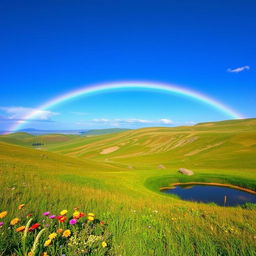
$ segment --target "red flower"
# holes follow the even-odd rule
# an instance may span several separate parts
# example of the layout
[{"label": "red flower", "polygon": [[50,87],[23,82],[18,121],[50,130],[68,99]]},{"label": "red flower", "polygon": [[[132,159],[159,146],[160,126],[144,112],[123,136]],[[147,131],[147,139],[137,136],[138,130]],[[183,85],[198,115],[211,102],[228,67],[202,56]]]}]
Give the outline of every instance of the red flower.
[{"label": "red flower", "polygon": [[31,217],[32,215],[33,214],[28,214],[27,217]]},{"label": "red flower", "polygon": [[33,225],[29,228],[29,231],[32,231],[38,228],[40,225],[41,224],[37,223]]},{"label": "red flower", "polygon": [[86,215],[82,212],[80,212],[80,217],[79,215],[80,218],[85,216]]},{"label": "red flower", "polygon": [[60,222],[65,222],[66,220],[66,216],[57,216],[56,219]]},{"label": "red flower", "polygon": [[100,221],[100,224],[103,225],[106,223],[104,221]]}]

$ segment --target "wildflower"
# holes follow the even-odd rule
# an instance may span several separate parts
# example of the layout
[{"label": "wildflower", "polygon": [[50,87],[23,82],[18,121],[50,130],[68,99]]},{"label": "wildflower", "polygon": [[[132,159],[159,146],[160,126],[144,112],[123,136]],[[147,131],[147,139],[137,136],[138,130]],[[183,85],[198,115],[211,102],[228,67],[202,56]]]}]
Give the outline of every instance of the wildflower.
[{"label": "wildflower", "polygon": [[55,217],[57,218],[59,222],[65,222],[66,220],[66,216],[59,216]]},{"label": "wildflower", "polygon": [[60,227],[58,230],[57,228],[57,233],[62,233],[63,231],[62,227],[61,229]]},{"label": "wildflower", "polygon": [[32,231],[38,228],[40,225],[41,224],[37,223],[33,225],[29,228],[29,231]]},{"label": "wildflower", "polygon": [[33,254],[34,253],[30,252],[29,251],[28,256],[33,256]]},{"label": "wildflower", "polygon": [[51,213],[48,211],[43,213],[44,216],[47,216]]},{"label": "wildflower", "polygon": [[4,224],[4,222],[0,222],[0,226],[1,228]]},{"label": "wildflower", "polygon": [[32,215],[33,214],[28,214],[27,217],[31,217]]},{"label": "wildflower", "polygon": [[73,218],[76,219],[80,218],[80,212],[79,211],[75,211],[73,214]]},{"label": "wildflower", "polygon": [[45,247],[49,246],[52,242],[52,241],[53,240],[49,239],[45,241],[44,245]]},{"label": "wildflower", "polygon": [[55,233],[52,233],[47,237],[52,240],[53,239],[57,237],[57,233],[53,232]]},{"label": "wildflower", "polygon": [[20,204],[18,207],[19,211],[20,210],[26,205],[24,204]]},{"label": "wildflower", "polygon": [[88,216],[88,220],[91,221],[95,220],[94,219],[94,217],[92,216]]},{"label": "wildflower", "polygon": [[16,218],[12,219],[10,223],[11,225],[15,225],[20,222],[20,219],[19,218]]},{"label": "wildflower", "polygon": [[50,256],[46,253],[48,252],[44,252],[40,255],[43,256]]},{"label": "wildflower", "polygon": [[16,231],[16,232],[20,232],[25,230],[25,226],[21,226],[17,228]]},{"label": "wildflower", "polygon": [[73,225],[77,223],[77,220],[75,219],[71,219],[69,222],[70,225]]},{"label": "wildflower", "polygon": [[67,214],[68,211],[67,210],[63,210],[60,212],[60,216],[61,214],[62,216]]},{"label": "wildflower", "polygon": [[80,217],[79,215],[80,218],[85,216],[86,215],[82,212],[80,212]]},{"label": "wildflower", "polygon": [[104,248],[107,247],[107,244],[104,240],[102,243],[102,247]]},{"label": "wildflower", "polygon": [[53,215],[49,216],[50,219],[52,219],[56,218],[56,215]]},{"label": "wildflower", "polygon": [[64,237],[68,238],[71,234],[71,231],[68,229],[63,232],[63,237]]},{"label": "wildflower", "polygon": [[95,214],[93,213],[88,213],[88,217],[89,216],[95,217]]},{"label": "wildflower", "polygon": [[0,219],[4,218],[7,214],[9,212],[5,211],[2,211],[4,212],[0,212]]},{"label": "wildflower", "polygon": [[100,221],[100,224],[103,225],[106,223],[104,221]]}]

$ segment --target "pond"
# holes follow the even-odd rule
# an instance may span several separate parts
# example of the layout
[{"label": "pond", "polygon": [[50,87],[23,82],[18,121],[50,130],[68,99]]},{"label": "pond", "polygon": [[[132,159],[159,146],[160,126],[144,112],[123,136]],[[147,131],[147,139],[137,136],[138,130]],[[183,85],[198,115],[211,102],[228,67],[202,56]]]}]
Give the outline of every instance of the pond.
[{"label": "pond", "polygon": [[256,203],[256,194],[251,193],[237,189],[233,188],[215,185],[205,185],[201,184],[189,185],[178,185],[173,188],[167,188],[161,189],[161,192],[169,194],[173,194],[177,195],[180,199],[190,201],[200,202],[207,203],[214,203],[221,206],[235,206],[244,204],[248,202],[252,203]]}]

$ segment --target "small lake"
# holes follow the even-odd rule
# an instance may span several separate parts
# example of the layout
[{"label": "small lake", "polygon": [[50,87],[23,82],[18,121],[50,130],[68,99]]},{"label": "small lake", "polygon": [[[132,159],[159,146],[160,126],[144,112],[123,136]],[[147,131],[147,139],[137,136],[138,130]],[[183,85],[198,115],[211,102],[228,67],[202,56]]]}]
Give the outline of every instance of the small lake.
[{"label": "small lake", "polygon": [[[244,204],[248,202],[252,203],[256,203],[256,195],[251,193],[232,188],[218,186],[208,185],[201,185],[195,184],[197,185],[178,185],[172,189],[164,189],[160,191],[168,194],[173,194],[178,195],[180,199],[190,201],[209,203],[213,202],[221,206],[235,206]],[[226,195],[226,203],[224,203],[225,199]]]}]

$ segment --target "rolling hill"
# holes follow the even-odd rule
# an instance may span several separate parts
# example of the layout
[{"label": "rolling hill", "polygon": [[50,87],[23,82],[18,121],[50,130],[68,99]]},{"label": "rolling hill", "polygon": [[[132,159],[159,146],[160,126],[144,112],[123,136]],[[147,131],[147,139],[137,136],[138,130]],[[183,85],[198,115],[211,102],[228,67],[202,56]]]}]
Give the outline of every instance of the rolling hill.
[{"label": "rolling hill", "polygon": [[[157,127],[125,131],[117,133],[86,137],[82,136],[53,134],[38,136],[23,133],[19,133],[0,136],[0,168],[1,180],[0,211],[7,210],[10,216],[20,216],[21,212],[16,206],[23,203],[27,204],[24,213],[31,212],[36,219],[43,221],[42,213],[49,210],[54,213],[66,208],[71,214],[74,207],[95,213],[107,223],[107,228],[111,235],[111,242],[109,242],[110,255],[155,255],[159,256],[174,255],[208,256],[219,255],[231,255],[254,256],[256,251],[255,242],[256,227],[255,223],[256,209],[243,207],[221,207],[215,205],[183,201],[178,198],[160,192],[160,188],[174,182],[205,181],[233,184],[256,190],[256,119],[249,119],[198,124],[194,126],[169,128]],[[2,236],[0,240],[0,255],[11,255],[12,248],[17,248],[17,241]],[[181,167],[192,169],[196,174],[192,176],[184,176],[176,171]],[[44,142],[42,147],[31,147],[35,141]],[[1,234],[11,230],[3,227]],[[10,223],[10,217],[5,221]]]}]

